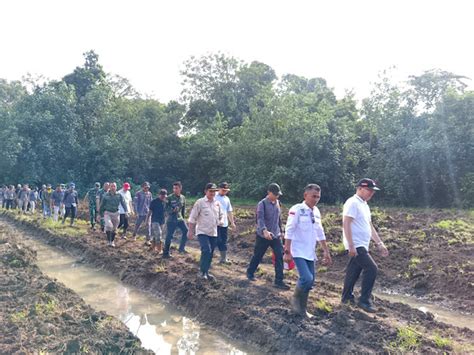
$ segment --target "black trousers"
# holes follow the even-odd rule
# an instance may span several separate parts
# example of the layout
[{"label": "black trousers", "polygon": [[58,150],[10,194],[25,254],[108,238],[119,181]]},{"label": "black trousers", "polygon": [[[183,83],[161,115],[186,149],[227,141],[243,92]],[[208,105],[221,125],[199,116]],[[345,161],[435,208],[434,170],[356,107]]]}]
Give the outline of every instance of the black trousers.
[{"label": "black trousers", "polygon": [[275,282],[279,283],[283,282],[283,249],[282,242],[280,238],[276,239],[268,240],[264,238],[257,235],[255,244],[254,253],[251,260],[247,270],[247,276],[253,276],[258,266],[266,252],[270,246],[275,254]]},{"label": "black trousers", "polygon": [[354,286],[362,272],[362,278],[360,302],[370,303],[372,291],[377,274],[378,267],[367,250],[363,247],[357,247],[357,256],[350,258],[348,265],[347,265],[343,291],[341,300],[344,302],[354,299],[353,290]]},{"label": "black trousers", "polygon": [[118,229],[121,228],[123,228],[123,232],[124,234],[126,233],[129,226],[128,218],[127,214],[120,214],[120,223],[119,221]]}]

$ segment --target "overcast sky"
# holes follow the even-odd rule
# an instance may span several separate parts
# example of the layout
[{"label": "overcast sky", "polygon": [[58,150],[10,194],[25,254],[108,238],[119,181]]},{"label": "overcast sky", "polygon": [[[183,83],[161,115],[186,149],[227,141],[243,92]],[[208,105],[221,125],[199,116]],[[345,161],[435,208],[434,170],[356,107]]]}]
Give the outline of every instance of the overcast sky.
[{"label": "overcast sky", "polygon": [[[11,80],[19,79],[27,73],[58,79],[84,63],[82,53],[93,48],[99,55],[99,60],[106,71],[128,78],[137,90],[165,102],[178,97],[181,90],[179,70],[184,60],[190,57],[220,51],[247,61],[257,60],[272,66],[279,76],[289,73],[311,77],[324,77],[340,96],[347,89],[353,89],[359,98],[369,94],[370,83],[376,80],[378,72],[396,65],[395,78],[399,80],[432,68],[438,68],[474,78],[474,1],[445,1],[397,0],[351,1],[329,0],[323,1],[209,0],[169,1],[69,0],[17,0],[0,2],[0,78]],[[473,88],[473,80],[468,85]]]}]

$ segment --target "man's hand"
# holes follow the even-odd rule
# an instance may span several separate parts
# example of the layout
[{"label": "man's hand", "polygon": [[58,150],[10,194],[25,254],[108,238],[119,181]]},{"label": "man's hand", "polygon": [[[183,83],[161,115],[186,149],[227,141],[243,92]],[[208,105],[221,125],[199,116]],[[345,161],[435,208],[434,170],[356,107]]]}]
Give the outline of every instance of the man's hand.
[{"label": "man's hand", "polygon": [[231,224],[231,229],[234,231],[236,231],[236,227],[237,228],[235,223],[233,221]]},{"label": "man's hand", "polygon": [[192,240],[194,238],[194,234],[190,229],[187,234],[188,239]]},{"label": "man's hand", "polygon": [[332,259],[330,254],[329,251],[324,251],[322,264],[326,266],[328,266],[332,264]]},{"label": "man's hand", "polygon": [[354,245],[350,245],[349,248],[349,255],[352,257],[354,257],[358,255],[357,252],[356,247],[355,249]]},{"label": "man's hand", "polygon": [[293,258],[291,254],[291,251],[287,250],[285,250],[283,258],[284,262],[289,263],[290,263]]},{"label": "man's hand", "polygon": [[382,257],[387,257],[389,255],[389,251],[388,250],[384,244],[385,243],[381,242],[378,245],[378,249]]},{"label": "man's hand", "polygon": [[268,240],[272,240],[273,238],[272,239],[272,234],[267,230],[265,229],[263,232],[263,237]]}]

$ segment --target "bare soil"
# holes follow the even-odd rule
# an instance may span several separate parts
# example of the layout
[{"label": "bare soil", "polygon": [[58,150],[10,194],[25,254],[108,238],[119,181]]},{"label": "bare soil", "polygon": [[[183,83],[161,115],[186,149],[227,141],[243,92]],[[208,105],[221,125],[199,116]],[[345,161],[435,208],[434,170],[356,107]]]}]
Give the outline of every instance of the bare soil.
[{"label": "bare soil", "polygon": [[[229,242],[232,265],[219,265],[214,261],[212,272],[217,278],[216,282],[203,281],[197,278],[199,254],[196,241],[190,241],[187,255],[176,254],[172,260],[163,260],[143,245],[143,241],[118,240],[116,248],[107,247],[103,233],[88,231],[85,223],[75,227],[80,233],[69,235],[59,233],[58,229],[45,227],[41,220],[27,217],[19,219],[16,215],[4,213],[2,218],[16,225],[17,230],[43,240],[49,244],[63,248],[81,257],[83,261],[105,269],[118,276],[124,282],[163,298],[178,307],[186,314],[254,347],[256,353],[296,353],[300,354],[329,353],[390,353],[399,352],[442,353],[446,352],[463,353],[474,351],[472,343],[473,332],[466,328],[458,328],[435,321],[432,314],[426,314],[403,304],[376,300],[379,311],[376,315],[366,313],[356,308],[340,305],[339,300],[340,288],[334,284],[334,280],[342,280],[343,266],[347,261],[344,256],[336,256],[334,270],[323,273],[327,281],[319,279],[310,297],[309,311],[315,314],[314,319],[303,319],[291,313],[288,305],[293,291],[281,291],[272,287],[273,274],[270,265],[270,256],[266,256],[256,283],[250,283],[245,277],[245,269],[253,249],[254,237],[254,225],[253,207],[236,209],[239,233],[232,236]],[[386,266],[389,259],[380,260],[381,273],[379,280],[383,285],[387,277]],[[407,329],[413,330],[414,341],[408,341],[402,332]],[[294,271],[286,274],[290,285],[294,286],[296,278]],[[328,229],[328,240],[340,239],[335,231]],[[410,282],[400,281],[397,286],[409,287]],[[338,221],[334,215],[334,229]],[[394,254],[398,250],[389,245]],[[397,275],[395,270],[387,275]]]}]

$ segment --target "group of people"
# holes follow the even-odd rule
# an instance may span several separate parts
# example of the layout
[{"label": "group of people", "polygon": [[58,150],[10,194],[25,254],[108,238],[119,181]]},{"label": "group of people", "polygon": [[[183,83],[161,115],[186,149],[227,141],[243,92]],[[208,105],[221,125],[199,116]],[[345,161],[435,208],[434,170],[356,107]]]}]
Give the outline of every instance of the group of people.
[{"label": "group of people", "polygon": [[[148,182],[144,182],[133,198],[130,192],[130,184],[125,182],[119,191],[115,182],[98,183],[87,192],[85,199],[88,203],[91,229],[95,230],[97,222],[107,236],[108,245],[114,247],[117,230],[121,229],[121,237],[126,239],[130,215],[137,215],[132,236],[135,240],[142,224],[146,229],[146,244],[159,253],[166,259],[172,257],[170,250],[172,238],[178,228],[181,232],[178,253],[186,254],[186,241],[197,237],[201,252],[198,278],[205,280],[216,279],[209,272],[216,246],[220,253],[220,263],[229,263],[227,256],[228,228],[236,228],[232,205],[228,196],[231,187],[225,182],[220,184],[208,183],[204,189],[204,196],[194,203],[186,223],[185,219],[186,201],[181,184],[178,180],[173,185],[173,191],[169,195],[166,189],[160,189],[154,199]],[[314,284],[317,258],[316,254],[317,244],[321,246],[323,253],[322,265],[330,265],[332,261],[321,220],[321,215],[317,205],[321,197],[321,188],[316,184],[309,184],[304,188],[303,201],[290,208],[285,226],[283,226],[281,205],[279,199],[282,194],[280,186],[274,182],[267,187],[267,196],[258,203],[256,211],[256,239],[253,254],[246,271],[246,277],[251,282],[256,281],[255,273],[268,248],[273,250],[275,275],[274,287],[288,291],[289,287],[284,281],[284,265],[295,264],[299,276],[291,302],[293,312],[305,317],[312,317],[307,311],[308,295]],[[369,252],[370,240],[374,241],[382,256],[388,256],[388,251],[371,222],[370,208],[367,203],[379,188],[374,180],[365,178],[357,182],[356,193],[345,202],[343,210],[343,242],[349,256],[341,299],[341,303],[356,305],[368,312],[375,312],[371,296],[377,273],[377,266]],[[52,216],[57,221],[60,213],[63,224],[69,215],[73,226],[77,211],[78,196],[74,183],[70,183],[67,188],[59,184],[53,192],[51,185],[43,186],[40,192],[25,185],[17,187],[1,187],[2,207],[9,209],[16,206],[22,214],[29,208],[34,214],[35,203],[42,202],[44,218]],[[362,280],[360,296],[357,303],[353,293],[354,285],[362,273]],[[164,247],[161,240],[165,233]]]}]

